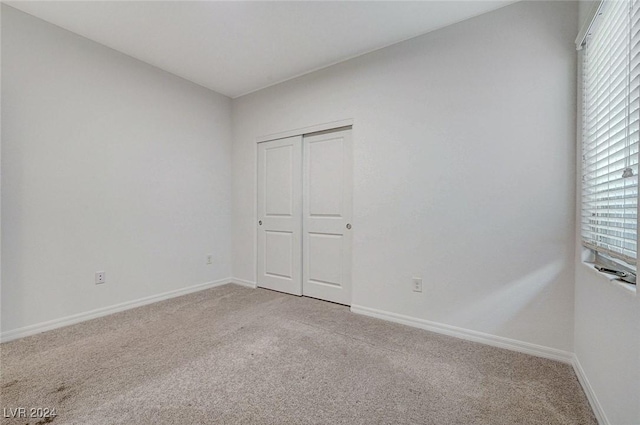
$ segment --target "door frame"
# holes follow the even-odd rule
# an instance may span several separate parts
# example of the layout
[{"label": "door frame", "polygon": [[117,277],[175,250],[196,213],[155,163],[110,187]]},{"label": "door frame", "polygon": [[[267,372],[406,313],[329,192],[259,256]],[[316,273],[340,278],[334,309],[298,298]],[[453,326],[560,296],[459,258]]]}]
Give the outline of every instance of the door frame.
[{"label": "door frame", "polygon": [[318,124],[300,128],[281,132],[273,133],[257,137],[254,142],[258,143],[290,137],[304,135],[306,134],[336,129],[349,126],[354,127],[354,119],[344,119],[346,120],[341,120]]},{"label": "door frame", "polygon": [[[258,144],[260,143],[296,136],[303,136],[306,134],[339,129],[343,127],[351,127],[351,131],[352,143],[354,143],[355,126],[354,119],[346,119],[313,125],[291,130],[259,136],[255,138],[255,147],[254,151],[255,159],[255,169],[254,192],[253,197],[254,201],[253,216],[253,234],[254,245],[253,249],[254,263],[254,287],[258,288],[258,231],[257,227],[258,215],[258,206],[257,202],[258,196],[259,179],[258,170]],[[354,284],[352,276],[351,277],[351,286],[352,294]],[[303,288],[301,278],[300,285],[300,294],[302,294]],[[349,272],[353,274],[353,266]],[[300,250],[302,250],[302,237]]]}]

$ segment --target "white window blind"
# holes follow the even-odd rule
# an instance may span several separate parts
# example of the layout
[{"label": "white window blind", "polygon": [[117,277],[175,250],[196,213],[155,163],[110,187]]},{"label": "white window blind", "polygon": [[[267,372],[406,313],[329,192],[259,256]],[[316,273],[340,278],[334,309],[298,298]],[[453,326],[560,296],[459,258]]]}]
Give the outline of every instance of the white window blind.
[{"label": "white window blind", "polygon": [[640,110],[640,17],[638,0],[622,1],[604,1],[586,38],[583,56],[583,129],[582,224],[582,239],[585,246],[635,266],[637,255],[637,220],[638,164]]}]

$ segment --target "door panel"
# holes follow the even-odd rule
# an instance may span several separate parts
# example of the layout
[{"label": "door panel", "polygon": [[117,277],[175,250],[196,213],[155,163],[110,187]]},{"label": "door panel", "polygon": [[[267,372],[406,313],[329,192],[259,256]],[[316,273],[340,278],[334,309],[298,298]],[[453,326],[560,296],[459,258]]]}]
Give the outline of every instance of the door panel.
[{"label": "door panel", "polygon": [[303,136],[303,295],[349,305],[351,301],[351,231],[347,227],[351,220],[352,208],[351,194],[352,182],[352,152],[351,129],[326,132]]},{"label": "door panel", "polygon": [[265,217],[270,216],[292,216],[293,198],[293,153],[294,147],[290,145],[265,147],[265,156],[264,160],[266,185],[264,194],[265,198]]},{"label": "door panel", "polygon": [[301,280],[301,180],[302,136],[258,143],[258,267],[257,285],[261,287],[298,295],[302,295]]},{"label": "door panel", "polygon": [[308,192],[309,212],[310,216],[329,216],[338,217],[342,216],[343,170],[343,162],[342,153],[343,145],[342,138],[335,137],[324,140],[307,143],[308,153]]},{"label": "door panel", "polygon": [[293,255],[293,234],[289,232],[275,231],[266,230],[265,233],[265,275],[293,279],[292,261]]},{"label": "door panel", "polygon": [[339,287],[343,286],[342,271],[343,265],[342,256],[343,236],[323,233],[308,233],[308,244],[309,266],[307,275],[309,282],[335,286]]}]

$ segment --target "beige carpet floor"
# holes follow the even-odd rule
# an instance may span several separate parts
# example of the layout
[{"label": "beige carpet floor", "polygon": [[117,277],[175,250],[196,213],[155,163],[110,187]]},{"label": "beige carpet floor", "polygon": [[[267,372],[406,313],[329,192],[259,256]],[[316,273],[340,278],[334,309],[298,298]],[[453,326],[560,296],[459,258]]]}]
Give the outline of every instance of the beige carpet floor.
[{"label": "beige carpet floor", "polygon": [[254,290],[230,284],[0,345],[1,353],[1,408],[56,408],[58,416],[52,421],[2,418],[4,424],[225,424],[485,424],[490,425],[541,424],[597,424],[570,365],[448,337],[350,313],[347,307],[260,289]]}]

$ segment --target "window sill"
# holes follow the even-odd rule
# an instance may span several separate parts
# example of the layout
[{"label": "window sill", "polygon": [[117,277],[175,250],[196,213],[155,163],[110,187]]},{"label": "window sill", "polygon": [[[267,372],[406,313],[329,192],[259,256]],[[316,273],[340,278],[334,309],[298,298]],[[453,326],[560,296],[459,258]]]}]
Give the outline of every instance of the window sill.
[{"label": "window sill", "polygon": [[582,265],[588,268],[593,273],[608,281],[614,286],[619,288],[629,295],[631,296],[635,296],[637,292],[637,285],[633,285],[619,280],[613,275],[607,273],[603,273],[594,268],[594,263],[590,262],[582,261]]}]

